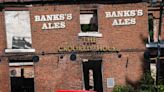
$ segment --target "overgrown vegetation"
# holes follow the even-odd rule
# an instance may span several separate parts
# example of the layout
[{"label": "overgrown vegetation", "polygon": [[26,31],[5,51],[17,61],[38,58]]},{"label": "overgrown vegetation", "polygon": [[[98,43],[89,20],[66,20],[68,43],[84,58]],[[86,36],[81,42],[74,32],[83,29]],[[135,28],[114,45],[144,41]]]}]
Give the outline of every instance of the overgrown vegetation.
[{"label": "overgrown vegetation", "polygon": [[[143,77],[139,83],[140,83],[139,87],[136,89],[130,85],[116,85],[113,90],[113,92],[157,92],[158,89],[158,92],[164,92],[164,86],[161,82],[161,84],[157,85],[154,84],[155,81],[154,80],[151,76],[151,73],[149,72],[145,72],[145,75],[144,73]],[[160,79],[159,82],[160,83]]]},{"label": "overgrown vegetation", "polygon": [[125,85],[121,86],[122,85],[116,85],[113,90],[113,92],[134,92],[134,88],[133,87],[129,85]]}]

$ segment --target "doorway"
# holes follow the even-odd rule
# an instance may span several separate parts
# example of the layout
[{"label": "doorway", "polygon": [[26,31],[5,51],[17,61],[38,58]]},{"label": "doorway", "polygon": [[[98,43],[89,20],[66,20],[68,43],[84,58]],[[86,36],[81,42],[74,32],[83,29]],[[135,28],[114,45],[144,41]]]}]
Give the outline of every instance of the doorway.
[{"label": "doorway", "polygon": [[16,77],[11,77],[11,92],[34,92],[34,78],[30,78]]},{"label": "doorway", "polygon": [[34,92],[34,66],[32,60],[10,60],[9,64],[10,68],[10,80],[11,88],[11,92]]},{"label": "doorway", "polygon": [[83,70],[84,82],[85,90],[93,90],[97,92],[103,92],[102,79],[102,66],[101,68],[102,64],[102,60],[88,60],[87,62],[83,62],[82,64],[83,66]]}]

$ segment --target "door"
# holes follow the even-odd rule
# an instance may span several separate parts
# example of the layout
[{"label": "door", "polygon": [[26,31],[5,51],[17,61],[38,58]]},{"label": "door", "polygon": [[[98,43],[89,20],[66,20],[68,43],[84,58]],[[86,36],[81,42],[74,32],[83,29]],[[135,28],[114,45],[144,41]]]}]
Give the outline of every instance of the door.
[{"label": "door", "polygon": [[103,92],[102,79],[102,73],[101,68],[102,70],[101,63],[102,65],[102,60],[89,60],[86,62],[81,63],[83,64],[83,68],[84,82],[85,90],[93,90],[97,92]]}]

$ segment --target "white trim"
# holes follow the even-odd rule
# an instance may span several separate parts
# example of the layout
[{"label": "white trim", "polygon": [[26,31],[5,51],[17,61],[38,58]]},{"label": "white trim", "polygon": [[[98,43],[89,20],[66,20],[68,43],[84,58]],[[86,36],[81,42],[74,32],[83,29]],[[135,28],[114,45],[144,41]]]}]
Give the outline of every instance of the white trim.
[{"label": "white trim", "polygon": [[82,62],[88,62],[88,59],[82,59]]},{"label": "white trim", "polygon": [[[145,47],[150,48],[157,48],[157,46],[158,48],[157,43],[150,43],[145,45],[147,46]],[[159,44],[160,46],[160,48],[164,48],[164,44]]]},{"label": "white trim", "polygon": [[35,49],[5,49],[5,53],[14,53],[27,52],[35,52]]},{"label": "white trim", "polygon": [[78,33],[78,36],[87,36],[98,37],[102,37],[102,33],[96,32],[82,32]]},{"label": "white trim", "polygon": [[22,66],[25,65],[23,66],[28,65],[34,65],[34,63],[32,62],[19,62],[15,63],[9,63],[9,66]]}]

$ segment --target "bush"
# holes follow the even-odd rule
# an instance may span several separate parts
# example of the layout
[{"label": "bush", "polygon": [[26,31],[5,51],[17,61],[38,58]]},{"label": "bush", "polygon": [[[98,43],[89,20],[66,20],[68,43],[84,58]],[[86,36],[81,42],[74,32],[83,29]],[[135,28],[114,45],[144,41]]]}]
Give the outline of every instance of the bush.
[{"label": "bush", "polygon": [[164,92],[164,85],[158,85],[157,88],[158,92]]},{"label": "bush", "polygon": [[113,90],[113,92],[134,92],[134,88],[132,86],[128,85],[116,85]]},{"label": "bush", "polygon": [[141,85],[139,92],[156,92],[156,87],[153,85]]},{"label": "bush", "polygon": [[151,72],[147,71],[146,71],[143,76],[140,82],[141,85],[153,85],[154,84],[154,80],[151,75]]}]

